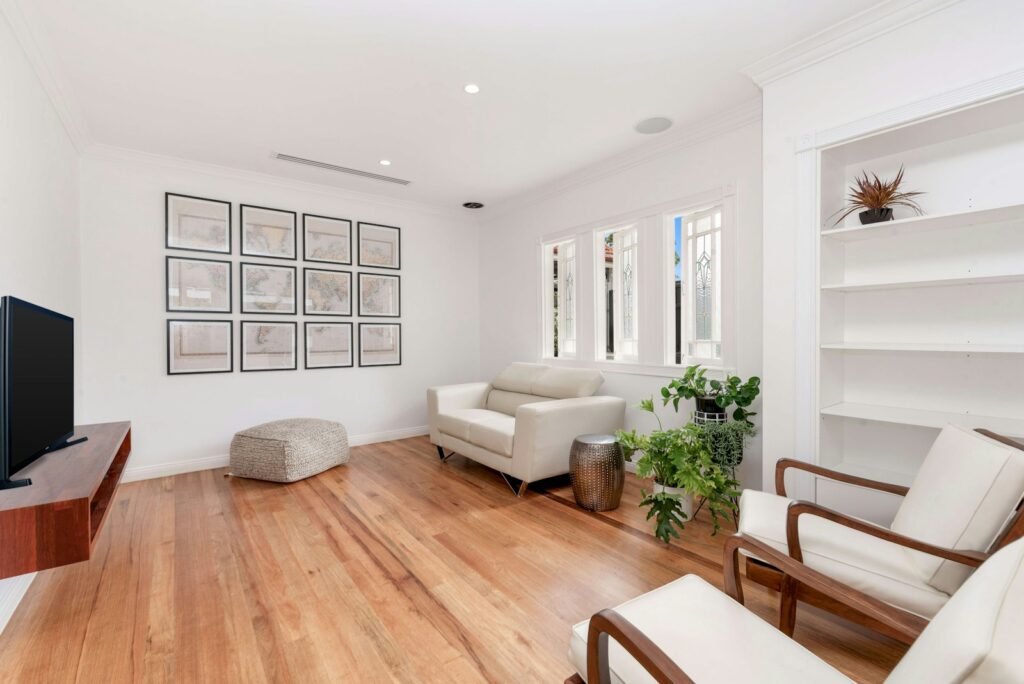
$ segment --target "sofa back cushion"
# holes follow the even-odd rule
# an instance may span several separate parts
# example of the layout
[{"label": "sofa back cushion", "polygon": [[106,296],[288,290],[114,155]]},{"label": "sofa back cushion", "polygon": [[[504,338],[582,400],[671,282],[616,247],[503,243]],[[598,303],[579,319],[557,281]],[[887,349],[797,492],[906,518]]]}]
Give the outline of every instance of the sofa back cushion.
[{"label": "sofa back cushion", "polygon": [[[948,424],[940,433],[921,466],[891,525],[892,531],[939,546],[962,550],[986,551],[1006,524],[1024,495],[1024,451],[973,431]],[[915,553],[915,558],[928,584],[948,594],[954,593],[971,573],[965,565]]]},{"label": "sofa back cushion", "polygon": [[488,410],[495,411],[514,416],[518,407],[524,404],[534,403],[544,401],[550,401],[550,398],[540,396],[497,389],[492,389],[488,395],[485,406]]},{"label": "sofa back cushion", "polygon": [[533,394],[532,389],[535,379],[549,367],[541,364],[521,363],[512,363],[501,372],[492,382],[493,389],[523,394]]},{"label": "sofa back cushion", "polygon": [[594,395],[603,383],[603,374],[597,370],[578,368],[562,368],[548,367],[535,378],[532,388],[532,394],[558,399],[585,397]]}]

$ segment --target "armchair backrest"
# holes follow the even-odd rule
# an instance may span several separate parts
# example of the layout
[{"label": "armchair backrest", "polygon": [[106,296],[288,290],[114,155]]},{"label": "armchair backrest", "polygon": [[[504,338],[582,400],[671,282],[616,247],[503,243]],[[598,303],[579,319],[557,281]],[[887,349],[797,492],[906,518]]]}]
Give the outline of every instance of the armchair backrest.
[{"label": "armchair backrest", "polygon": [[[940,433],[921,466],[891,525],[893,531],[939,546],[962,550],[987,551],[1015,511],[1024,494],[1024,450],[963,428],[947,425]],[[945,593],[954,593],[970,574],[970,569],[960,564],[920,554],[914,557],[927,583]]]},{"label": "armchair backrest", "polygon": [[503,370],[491,383],[492,389],[487,398],[486,408],[513,415],[518,407],[523,404],[558,399],[592,396],[603,383],[603,375],[600,371],[588,369],[550,367],[542,364],[522,363],[513,363]]},{"label": "armchair backrest", "polygon": [[1024,552],[1024,540],[1019,540],[1003,548],[982,564],[935,616],[887,679],[888,684],[928,682],[956,682],[987,683],[1024,681]]}]

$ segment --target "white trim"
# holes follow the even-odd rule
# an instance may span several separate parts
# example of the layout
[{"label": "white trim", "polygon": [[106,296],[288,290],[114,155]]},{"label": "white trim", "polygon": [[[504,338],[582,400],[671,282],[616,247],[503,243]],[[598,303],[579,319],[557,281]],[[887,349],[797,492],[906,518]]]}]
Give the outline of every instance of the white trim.
[{"label": "white trim", "polygon": [[[211,456],[169,463],[164,463],[134,467],[130,465],[126,468],[121,482],[126,483],[186,473],[225,467],[229,465],[229,454],[219,454]],[[359,446],[408,438],[429,434],[429,426],[415,426],[411,427],[351,436],[349,440],[349,446]]]},{"label": "white trim", "polygon": [[86,121],[75,101],[67,95],[71,90],[64,79],[50,66],[56,63],[44,48],[44,43],[38,38],[18,0],[0,0],[0,14],[4,15],[14,35],[59,118],[73,146],[80,154],[89,146],[91,139]]},{"label": "white trim", "polygon": [[761,87],[825,60],[837,54],[884,35],[957,3],[962,0],[886,0],[827,28],[803,40],[797,42],[742,69],[742,73],[750,78]]},{"label": "white trim", "polygon": [[18,606],[38,573],[33,572],[1,580],[0,581],[0,634],[2,634]]},{"label": "white trim", "polygon": [[655,140],[633,149],[584,167],[552,181],[544,182],[541,186],[498,202],[489,207],[487,218],[491,219],[514,210],[537,203],[575,188],[586,185],[646,163],[664,155],[705,142],[751,124],[760,122],[762,114],[761,98],[759,96],[732,108],[660,136]]},{"label": "white trim", "polygon": [[141,164],[239,180],[244,182],[259,183],[291,190],[297,190],[368,203],[391,208],[414,210],[450,218],[457,218],[473,221],[474,217],[468,216],[465,209],[458,209],[431,203],[397,199],[383,195],[352,190],[326,184],[298,180],[272,174],[203,162],[177,157],[152,153],[99,143],[94,143],[81,153],[83,158],[119,162]]}]

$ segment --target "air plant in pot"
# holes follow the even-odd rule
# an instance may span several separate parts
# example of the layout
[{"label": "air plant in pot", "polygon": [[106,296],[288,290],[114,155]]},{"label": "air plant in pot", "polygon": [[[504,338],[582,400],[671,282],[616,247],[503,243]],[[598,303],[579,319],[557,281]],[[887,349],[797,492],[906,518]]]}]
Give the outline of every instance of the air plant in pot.
[{"label": "air plant in pot", "polygon": [[870,178],[866,171],[854,179],[854,185],[850,187],[846,206],[838,212],[837,225],[854,212],[860,211],[859,218],[863,225],[893,220],[893,207],[905,207],[920,215],[924,213],[914,198],[925,193],[922,192],[901,190],[905,168],[901,166],[896,176],[888,180],[882,180],[873,172]]}]

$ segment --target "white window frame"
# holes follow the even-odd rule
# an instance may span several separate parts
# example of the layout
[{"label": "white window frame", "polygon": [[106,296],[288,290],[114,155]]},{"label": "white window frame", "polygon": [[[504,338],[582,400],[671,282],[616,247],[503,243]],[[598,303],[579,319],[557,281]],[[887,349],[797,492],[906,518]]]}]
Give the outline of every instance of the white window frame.
[{"label": "white window frame", "polygon": [[[543,303],[544,319],[544,340],[543,357],[547,359],[576,359],[578,346],[578,298],[577,247],[575,238],[543,243],[544,257]],[[557,293],[555,291],[554,270],[557,261],[559,278]],[[557,296],[557,322],[555,301]],[[555,347],[557,331],[558,348]]]},{"label": "white window frame", "polygon": [[[728,221],[731,215],[724,200],[709,204],[666,213],[663,219],[665,238],[666,266],[664,319],[666,323],[665,350],[665,365],[684,366],[696,363],[714,367],[723,366],[726,359],[726,337],[730,324],[726,303],[729,295],[727,291],[732,284],[727,274],[729,267],[727,245]],[[717,339],[696,340],[696,275],[694,252],[698,237],[718,235],[714,274],[715,284],[712,291]],[[675,356],[676,321],[674,296],[675,278],[675,218],[681,218],[682,263],[683,277],[681,290],[680,317],[681,360],[677,362]],[[691,346],[703,342],[718,343],[719,356],[689,353]],[[711,218],[709,230],[689,234],[688,223],[698,224],[702,218]],[[714,214],[721,215],[720,225],[714,225]]]},{"label": "white window frame", "polygon": [[[594,231],[595,258],[594,267],[595,321],[595,359],[616,362],[639,362],[640,350],[642,270],[640,252],[640,221],[608,228],[600,228]],[[613,357],[608,359],[607,344],[607,314],[605,244],[608,234],[613,236],[613,261],[612,265],[613,287],[615,294],[614,311],[622,313],[612,320],[614,349]]]}]

